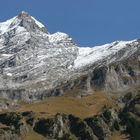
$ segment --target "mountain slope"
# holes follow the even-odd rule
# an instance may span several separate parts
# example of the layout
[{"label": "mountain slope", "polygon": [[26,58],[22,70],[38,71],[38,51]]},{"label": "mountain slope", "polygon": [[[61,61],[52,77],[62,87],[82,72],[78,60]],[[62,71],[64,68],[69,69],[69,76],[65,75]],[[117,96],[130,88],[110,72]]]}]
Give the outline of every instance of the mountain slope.
[{"label": "mountain slope", "polygon": [[[43,99],[49,96],[61,95],[76,91],[76,95],[83,94],[88,94],[92,93],[96,90],[101,90],[112,91],[120,89],[121,90],[126,90],[135,85],[136,86],[140,84],[140,60],[139,56],[140,44],[139,40],[127,41],[117,41],[106,45],[89,48],[87,47],[79,47],[75,44],[70,36],[64,33],[59,32],[52,34],[49,33],[45,27],[33,17],[26,12],[22,12],[17,16],[7,21],[0,24],[0,92],[0,96],[2,97],[14,99],[19,100],[24,100],[28,101],[37,100]],[[131,62],[132,58],[134,60]]]}]

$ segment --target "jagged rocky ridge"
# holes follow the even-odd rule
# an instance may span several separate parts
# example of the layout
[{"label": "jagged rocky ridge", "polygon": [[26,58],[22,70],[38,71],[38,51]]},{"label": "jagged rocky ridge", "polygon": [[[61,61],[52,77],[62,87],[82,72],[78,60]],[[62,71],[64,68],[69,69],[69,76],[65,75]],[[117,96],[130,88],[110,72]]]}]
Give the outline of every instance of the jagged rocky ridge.
[{"label": "jagged rocky ridge", "polygon": [[23,12],[15,17],[7,21],[0,24],[0,93],[0,97],[8,98],[18,100],[24,100],[28,101],[37,100],[41,100],[49,96],[60,95],[66,94],[73,91],[78,88],[77,94],[88,94],[92,93],[96,90],[115,91],[123,91],[128,89],[134,86],[139,86],[140,82],[140,40],[126,41],[118,41],[108,44],[91,48],[85,47],[78,47],[74,42],[70,36],[64,33],[57,32],[51,35],[44,26],[34,18],[27,13]]}]

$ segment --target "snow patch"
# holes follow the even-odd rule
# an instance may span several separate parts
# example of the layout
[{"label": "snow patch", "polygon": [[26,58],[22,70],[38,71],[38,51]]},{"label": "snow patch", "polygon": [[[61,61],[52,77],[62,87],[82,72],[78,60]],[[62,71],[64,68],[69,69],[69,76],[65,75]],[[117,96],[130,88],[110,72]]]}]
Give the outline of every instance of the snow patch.
[{"label": "snow patch", "polygon": [[12,76],[12,73],[7,73],[7,76]]},{"label": "snow patch", "polygon": [[131,41],[117,41],[110,44],[106,44],[101,46],[96,46],[92,48],[88,47],[79,47],[78,50],[79,48],[79,53],[77,58],[74,62],[74,68],[80,68],[80,67],[95,63],[96,62],[100,60],[102,60],[108,56],[115,53],[124,48],[128,47],[130,47],[125,44],[129,44],[137,40],[133,40]]},{"label": "snow patch", "polygon": [[56,33],[48,35],[49,40],[52,44],[52,42],[55,43],[63,41],[69,38],[70,40],[72,39],[68,37],[70,36],[66,34],[61,32],[56,32]]},{"label": "snow patch", "polygon": [[0,25],[0,34],[2,34],[6,32],[7,32],[8,29],[11,23],[15,20],[17,16],[4,22],[1,22]]},{"label": "snow patch", "polygon": [[19,26],[16,30],[17,35],[18,34],[26,31],[27,30],[23,27],[21,27]]},{"label": "snow patch", "polygon": [[2,54],[3,57],[9,57],[13,55],[10,54]]},{"label": "snow patch", "polygon": [[41,28],[45,27],[43,24],[38,21],[33,17],[32,18],[39,27]]}]

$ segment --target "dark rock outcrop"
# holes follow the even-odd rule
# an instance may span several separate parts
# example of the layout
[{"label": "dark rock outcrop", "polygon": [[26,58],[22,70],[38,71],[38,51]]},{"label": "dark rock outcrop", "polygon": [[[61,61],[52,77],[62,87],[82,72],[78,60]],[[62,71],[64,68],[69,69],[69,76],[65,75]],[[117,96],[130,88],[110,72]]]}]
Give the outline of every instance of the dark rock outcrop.
[{"label": "dark rock outcrop", "polygon": [[126,125],[126,132],[130,134],[130,138],[133,140],[139,140],[140,138],[140,91],[139,91],[135,94],[137,95],[133,95],[133,93],[130,97],[130,92],[128,98],[130,99],[127,102],[125,107],[120,115],[120,117],[122,121],[122,123]]},{"label": "dark rock outcrop", "polygon": [[110,110],[106,110],[103,114],[83,120],[77,117],[72,115],[58,114],[55,116],[51,118],[40,118],[35,117],[35,113],[31,112],[27,112],[17,113],[13,112],[0,114],[0,124],[5,125],[5,127],[0,127],[0,138],[4,138],[2,140],[5,138],[7,140],[14,138],[16,140],[22,139],[23,136],[26,136],[30,129],[29,130],[30,127],[36,132],[42,135],[47,138],[51,139],[62,140],[107,140],[111,135],[114,130],[119,130],[119,124],[118,119],[113,116],[113,112]]}]

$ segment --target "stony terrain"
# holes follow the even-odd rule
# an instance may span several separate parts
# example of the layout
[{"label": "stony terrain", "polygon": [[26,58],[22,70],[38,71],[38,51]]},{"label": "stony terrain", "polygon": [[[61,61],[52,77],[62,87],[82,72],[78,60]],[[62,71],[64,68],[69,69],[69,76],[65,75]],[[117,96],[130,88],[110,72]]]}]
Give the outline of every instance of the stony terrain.
[{"label": "stony terrain", "polygon": [[48,31],[41,23],[27,13],[22,11],[19,15],[5,22],[0,23],[0,139],[4,140],[84,140],[139,140],[140,138],[140,55],[140,40],[138,39],[130,41],[118,41],[100,46],[90,47],[78,47],[71,37],[64,33],[59,32],[51,34]]},{"label": "stony terrain", "polygon": [[25,111],[29,109],[27,107],[26,110],[10,112],[0,113],[0,136],[1,140],[8,140],[15,139],[13,140],[26,139],[31,139],[37,137],[38,140],[44,139],[55,140],[109,140],[114,139],[114,133],[118,132],[121,136],[117,135],[118,140],[124,140],[122,139],[130,140],[128,139],[136,140],[140,139],[139,131],[140,133],[140,119],[139,115],[140,111],[139,106],[140,108],[140,91],[133,93],[128,92],[122,100],[122,104],[125,106],[116,108],[115,106],[106,107],[99,113],[95,115],[88,116],[88,115],[84,118],[79,117],[81,116],[70,114],[58,113],[55,115],[50,116],[47,112],[41,112],[33,110],[34,111]]}]

